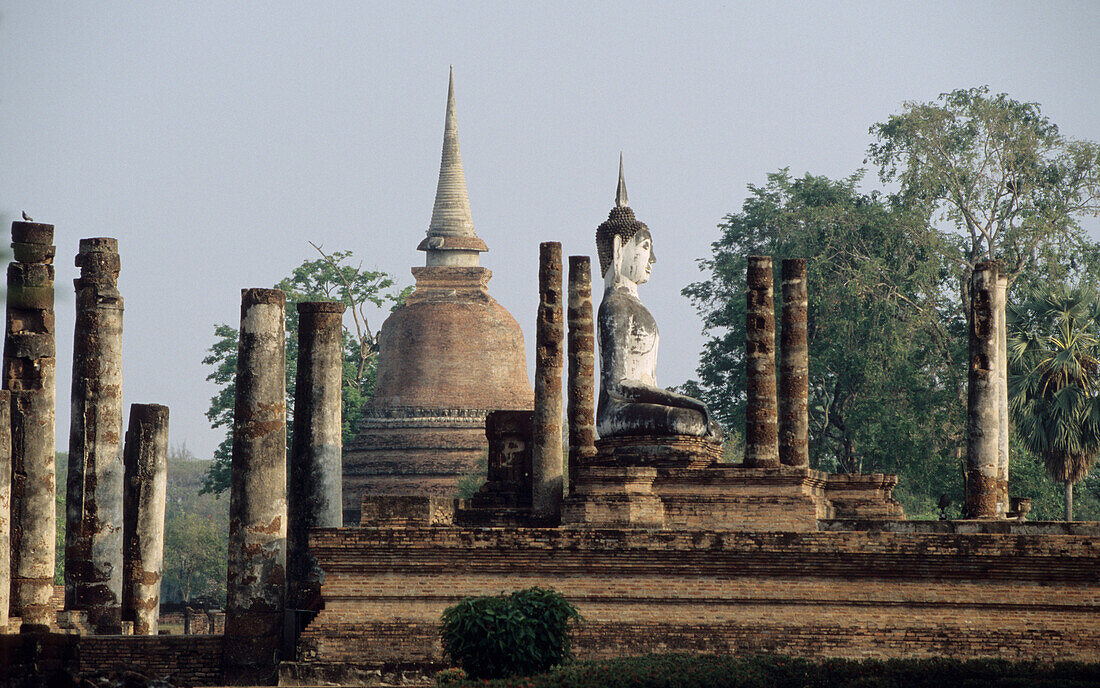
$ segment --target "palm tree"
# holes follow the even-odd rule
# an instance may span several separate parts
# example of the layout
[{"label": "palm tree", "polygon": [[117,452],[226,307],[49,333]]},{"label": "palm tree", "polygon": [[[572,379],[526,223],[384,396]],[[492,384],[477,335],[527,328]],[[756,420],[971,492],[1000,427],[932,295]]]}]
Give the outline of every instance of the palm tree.
[{"label": "palm tree", "polygon": [[1017,434],[1026,447],[1041,456],[1050,475],[1065,485],[1065,519],[1072,520],[1073,485],[1085,477],[1094,459],[1100,452],[1100,389],[1100,297],[1092,290],[1060,286],[1034,293],[1022,303],[1007,308],[1010,409]]}]

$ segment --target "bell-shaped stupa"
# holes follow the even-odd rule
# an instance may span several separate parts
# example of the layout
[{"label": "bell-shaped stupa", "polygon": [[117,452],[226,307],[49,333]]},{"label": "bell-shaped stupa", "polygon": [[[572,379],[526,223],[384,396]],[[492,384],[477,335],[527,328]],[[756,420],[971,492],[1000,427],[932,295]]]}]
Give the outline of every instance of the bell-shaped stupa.
[{"label": "bell-shaped stupa", "polygon": [[479,265],[479,253],[489,250],[474,230],[459,147],[452,71],[448,95],[441,166],[432,217],[425,239],[416,247],[426,253],[426,266],[411,269],[417,285],[405,304],[392,313],[380,329],[377,381],[355,439],[345,450],[343,483],[345,519],[356,519],[362,494],[454,496],[460,479],[477,471],[477,461],[486,452],[485,415],[494,409],[532,409],[533,393],[527,374],[523,333],[515,318],[489,295],[487,285],[492,273]]}]

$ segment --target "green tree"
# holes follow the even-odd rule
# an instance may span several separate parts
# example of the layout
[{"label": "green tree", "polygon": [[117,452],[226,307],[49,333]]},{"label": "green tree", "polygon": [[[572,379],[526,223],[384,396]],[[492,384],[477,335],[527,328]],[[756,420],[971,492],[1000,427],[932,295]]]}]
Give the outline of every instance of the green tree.
[{"label": "green tree", "polygon": [[811,459],[813,466],[847,472],[866,470],[896,471],[906,477],[902,486],[920,485],[928,495],[920,505],[916,496],[898,490],[909,512],[931,512],[939,493],[962,494],[957,478],[958,448],[962,439],[965,384],[965,327],[952,294],[941,285],[952,273],[952,260],[957,244],[930,226],[925,213],[857,190],[860,174],[838,181],[808,175],[793,180],[786,170],[769,175],[765,187],[752,186],[740,213],[726,216],[711,256],[699,262],[708,278],[683,289],[701,314],[707,335],[697,380],[687,390],[702,397],[729,428],[745,427],[745,271],[749,254],[773,255],[777,267],[783,258],[806,257],[810,295],[808,318],[810,365]]},{"label": "green tree", "polygon": [[1009,359],[1010,369],[1009,386],[1010,406],[1017,434],[1023,444],[1042,458],[1051,477],[1065,485],[1065,520],[1073,520],[1073,485],[1085,478],[1093,460],[1100,451],[1100,340],[1096,334],[1100,325],[1100,299],[1092,289],[1072,289],[1060,284],[1052,289],[1034,292],[1028,300],[1007,309]]},{"label": "green tree", "polygon": [[187,606],[198,600],[206,601],[215,606],[225,599],[226,549],[228,540],[227,519],[219,519],[213,516],[193,513],[174,508],[165,520],[164,572],[165,585],[178,592],[180,599]]},{"label": "green tree", "polygon": [[228,537],[228,503],[212,494],[202,494],[201,489],[210,461],[197,459],[184,444],[172,446],[168,449],[165,524],[165,540],[162,600],[168,603],[200,604],[210,607],[220,607],[225,601],[226,552]]},{"label": "green tree", "polygon": [[[278,282],[274,287],[287,293],[286,324],[286,375],[288,430],[292,413],[296,373],[298,320],[296,304],[303,301],[330,300],[344,303],[353,324],[349,328],[346,316],[343,336],[344,358],[343,410],[343,432],[345,443],[352,439],[362,413],[362,407],[373,391],[378,350],[377,333],[370,327],[367,312],[372,307],[399,306],[413,288],[399,289],[390,275],[383,272],[363,270],[361,265],[352,265],[353,254],[349,251],[337,251],[327,255],[319,246],[312,244],[322,258],[303,262],[286,278]],[[225,428],[227,434],[217,448],[202,488],[203,492],[222,493],[229,487],[238,338],[238,329],[221,323],[213,329],[216,339],[202,363],[214,367],[207,379],[213,381],[219,388],[206,413],[213,428]]]},{"label": "green tree", "polygon": [[959,278],[965,304],[968,280],[976,262],[988,259],[1002,259],[1011,285],[1020,275],[1030,275],[1032,280],[1064,279],[1082,266],[1076,261],[1058,260],[1090,244],[1079,224],[1079,218],[1100,213],[1100,145],[1066,138],[1041,111],[1039,104],[1016,101],[1005,94],[991,95],[987,86],[943,93],[935,103],[905,102],[903,111],[869,129],[876,139],[869,149],[869,160],[878,166],[882,181],[898,183],[900,196],[908,203],[921,204],[953,225],[964,237]]}]

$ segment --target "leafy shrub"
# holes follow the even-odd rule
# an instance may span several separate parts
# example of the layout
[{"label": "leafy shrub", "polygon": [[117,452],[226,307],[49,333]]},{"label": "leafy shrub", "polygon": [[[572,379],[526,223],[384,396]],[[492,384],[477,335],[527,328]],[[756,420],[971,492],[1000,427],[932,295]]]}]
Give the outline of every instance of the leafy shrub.
[{"label": "leafy shrub", "polygon": [[507,594],[466,599],[444,611],[440,633],[446,654],[468,674],[471,679],[498,678],[516,675],[529,675],[545,671],[571,658],[570,622],[582,619],[575,607],[553,589],[533,587]]}]

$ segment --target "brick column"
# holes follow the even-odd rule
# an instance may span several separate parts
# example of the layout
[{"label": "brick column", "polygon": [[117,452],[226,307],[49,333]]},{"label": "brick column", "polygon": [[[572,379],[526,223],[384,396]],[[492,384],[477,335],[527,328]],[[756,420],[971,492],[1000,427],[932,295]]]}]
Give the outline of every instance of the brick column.
[{"label": "brick column", "polygon": [[563,499],[562,414],[563,318],[561,243],[544,241],[540,246],[539,287],[540,299],[537,315],[536,331],[535,400],[532,466],[533,498],[533,514],[536,518],[548,521],[557,521],[560,517],[562,497]]},{"label": "brick column", "polygon": [[998,514],[999,434],[998,374],[997,370],[998,350],[999,315],[996,306],[996,288],[1000,266],[994,261],[982,261],[975,266],[971,281],[970,298],[968,404],[968,442],[965,518],[995,518],[1004,514]]},{"label": "brick column", "polygon": [[246,289],[242,291],[241,319],[235,392],[227,582],[225,680],[231,683],[259,683],[274,679],[276,657],[281,644],[285,597],[286,515],[285,292],[273,289]]},{"label": "brick column", "polygon": [[7,276],[7,317],[4,356],[3,386],[11,392],[12,467],[11,538],[11,614],[22,618],[22,632],[45,632],[56,617],[52,604],[56,533],[55,414],[55,383],[54,256],[53,225],[17,221],[12,224],[14,262],[9,264]]},{"label": "brick column", "polygon": [[117,288],[120,261],[115,238],[81,239],[75,262],[82,272],[75,282],[76,296],[66,509],[65,572],[65,608],[86,610],[90,627],[98,634],[121,634],[122,554],[122,494],[123,472],[120,451],[122,428],[122,347],[123,301]]},{"label": "brick column", "polygon": [[342,320],[345,304],[330,302],[305,302],[297,304],[299,319],[298,353],[293,420],[293,438],[288,495],[289,524],[287,566],[289,607],[293,609],[317,609],[319,604],[320,587],[324,575],[308,547],[308,532],[313,527],[342,527],[342,383],[343,379]]},{"label": "brick column", "polygon": [[773,467],[779,465],[775,360],[775,332],[772,263],[770,256],[749,256],[747,272],[746,350],[746,376],[747,400],[745,465],[749,467]]},{"label": "brick column", "polygon": [[998,515],[1006,515],[1009,509],[1009,421],[1007,375],[1007,348],[1006,313],[1008,278],[1003,274],[999,274],[994,295],[997,323],[997,398],[999,419],[998,430]]},{"label": "brick column", "polygon": [[11,542],[10,537],[11,519],[11,420],[10,391],[0,389],[0,633],[4,633],[8,624],[11,584]]},{"label": "brick column", "polygon": [[166,490],[169,408],[155,404],[132,404],[124,449],[124,542],[122,619],[133,622],[133,635],[158,635],[160,591],[163,572],[164,526]]},{"label": "brick column", "polygon": [[782,263],[782,313],[780,359],[779,434],[779,456],[782,464],[798,467],[809,467],[808,442],[808,371],[807,311],[808,307],[806,259],[784,259]]},{"label": "brick column", "polygon": [[577,468],[595,456],[594,381],[595,377],[593,307],[591,297],[591,269],[589,256],[570,256],[568,278],[568,373],[567,414],[569,433],[569,468],[570,484],[574,480]]}]

